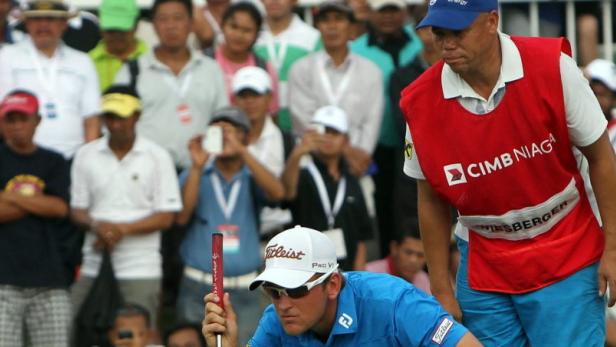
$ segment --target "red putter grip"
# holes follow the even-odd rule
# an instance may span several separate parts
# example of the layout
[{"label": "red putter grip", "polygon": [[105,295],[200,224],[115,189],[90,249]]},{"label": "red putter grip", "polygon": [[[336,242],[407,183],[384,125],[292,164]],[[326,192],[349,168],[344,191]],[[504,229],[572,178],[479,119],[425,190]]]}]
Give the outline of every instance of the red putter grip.
[{"label": "red putter grip", "polygon": [[223,235],[220,233],[212,233],[212,266],[213,288],[213,293],[217,295],[220,300],[219,305],[221,307],[224,309],[224,304],[223,297],[224,293],[223,280],[224,273],[223,268],[223,249],[222,245]]}]

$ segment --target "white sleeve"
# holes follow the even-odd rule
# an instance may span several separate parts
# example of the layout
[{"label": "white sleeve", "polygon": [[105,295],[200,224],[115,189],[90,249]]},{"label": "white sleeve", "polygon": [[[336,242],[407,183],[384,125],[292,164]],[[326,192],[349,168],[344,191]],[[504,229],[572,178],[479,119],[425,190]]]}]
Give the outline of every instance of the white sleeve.
[{"label": "white sleeve", "polygon": [[91,195],[89,189],[87,170],[85,168],[86,164],[85,160],[91,160],[85,151],[83,146],[76,154],[71,167],[70,205],[72,208],[83,209],[88,209],[91,205]]},{"label": "white sleeve", "polygon": [[10,63],[11,59],[8,53],[11,51],[7,48],[3,48],[5,49],[0,49],[0,99],[3,99],[14,87],[14,82],[12,79],[12,74],[11,72],[12,64]]},{"label": "white sleeve", "polygon": [[607,126],[607,121],[602,112],[596,97],[592,91],[588,81],[585,77],[572,58],[565,54],[561,54],[560,61],[560,68],[567,122],[570,140],[575,146],[582,147],[587,146],[595,142],[603,133]]},{"label": "white sleeve", "polygon": [[404,155],[405,157],[403,170],[406,175],[412,178],[419,179],[425,179],[425,177],[420,166],[417,156],[417,154],[414,148],[411,136],[408,125],[406,125],[406,130],[404,150]]},{"label": "white sleeve", "polygon": [[82,92],[81,107],[80,113],[83,118],[87,118],[98,115],[101,111],[101,107],[100,103],[101,95],[100,87],[97,73],[93,63],[86,55],[83,70],[85,81],[85,87]]},{"label": "white sleeve", "polygon": [[154,153],[156,157],[158,171],[157,178],[157,185],[154,192],[154,205],[153,207],[156,212],[171,212],[180,211],[182,207],[178,178],[175,169],[175,167],[170,155],[166,151],[162,149]]}]

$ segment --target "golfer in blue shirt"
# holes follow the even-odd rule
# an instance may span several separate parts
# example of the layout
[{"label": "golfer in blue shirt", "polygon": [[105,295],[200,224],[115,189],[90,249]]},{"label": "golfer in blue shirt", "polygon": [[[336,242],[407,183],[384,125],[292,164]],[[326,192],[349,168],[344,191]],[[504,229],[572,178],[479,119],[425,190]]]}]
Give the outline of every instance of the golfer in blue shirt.
[{"label": "golfer in blue shirt", "polygon": [[[266,308],[253,337],[248,343],[249,347],[292,346],[450,346],[472,347],[481,345],[467,329],[458,323],[441,307],[437,301],[404,280],[385,274],[359,272],[339,273],[335,245],[326,235],[316,230],[296,226],[277,235],[267,245],[265,251],[266,269],[250,285],[251,290],[261,287],[274,303]],[[227,292],[224,297],[224,310],[217,304],[218,298],[213,294],[206,295],[206,312],[203,324],[203,332],[209,346],[216,346],[216,334],[222,334],[222,345],[226,347],[237,347],[237,317]]]}]

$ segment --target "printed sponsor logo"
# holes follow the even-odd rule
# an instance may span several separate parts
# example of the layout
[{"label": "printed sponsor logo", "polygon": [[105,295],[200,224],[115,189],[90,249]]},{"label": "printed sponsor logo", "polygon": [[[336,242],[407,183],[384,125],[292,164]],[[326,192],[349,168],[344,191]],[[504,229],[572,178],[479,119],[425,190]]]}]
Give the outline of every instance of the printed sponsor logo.
[{"label": "printed sponsor logo", "polygon": [[447,335],[451,329],[453,325],[453,322],[448,318],[444,318],[437,329],[436,330],[432,337],[432,341],[437,344],[440,345],[443,343]]},{"label": "printed sponsor logo", "polygon": [[546,139],[542,141],[524,145],[514,148],[510,151],[502,153],[490,159],[480,161],[469,164],[465,167],[460,163],[445,165],[444,169],[449,186],[467,182],[467,178],[479,178],[505,169],[525,160],[533,159],[533,158],[549,154],[553,152],[556,141],[551,132]]},{"label": "printed sponsor logo", "polygon": [[467,181],[462,164],[458,163],[454,164],[451,164],[444,166],[444,169],[448,184],[451,186],[459,184],[466,183]]},{"label": "printed sponsor logo", "polygon": [[432,6],[436,4],[437,0],[430,0],[429,5],[430,6]]},{"label": "printed sponsor logo", "polygon": [[339,317],[338,323],[344,327],[348,329],[353,324],[353,320],[352,317],[345,313],[341,313],[343,314]]},{"label": "printed sponsor logo", "polygon": [[275,244],[267,247],[265,251],[265,259],[276,258],[286,258],[300,260],[306,255],[303,251],[296,251],[292,249],[287,249],[281,245]]},{"label": "printed sponsor logo", "polygon": [[405,138],[405,142],[404,151],[405,155],[408,160],[411,160],[413,156],[413,144],[406,139]]},{"label": "printed sponsor logo", "polygon": [[452,3],[457,4],[462,6],[466,6],[468,3],[468,1],[464,0],[448,0],[449,3]]}]

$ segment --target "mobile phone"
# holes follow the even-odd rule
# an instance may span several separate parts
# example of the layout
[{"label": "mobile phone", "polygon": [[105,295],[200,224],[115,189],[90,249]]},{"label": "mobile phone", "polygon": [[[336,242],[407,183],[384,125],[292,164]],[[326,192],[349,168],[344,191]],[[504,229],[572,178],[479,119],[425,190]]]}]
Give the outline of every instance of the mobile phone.
[{"label": "mobile phone", "polygon": [[120,330],[118,333],[118,339],[132,339],[133,337],[133,332],[130,330]]},{"label": "mobile phone", "polygon": [[222,127],[218,126],[208,126],[206,133],[202,141],[202,146],[204,150],[211,154],[220,154],[223,150],[223,131]]},{"label": "mobile phone", "polygon": [[325,126],[321,124],[312,124],[311,128],[318,134],[321,135],[325,134],[326,130]]}]

